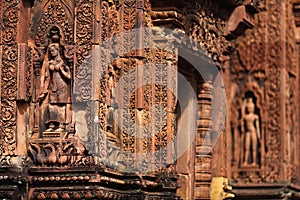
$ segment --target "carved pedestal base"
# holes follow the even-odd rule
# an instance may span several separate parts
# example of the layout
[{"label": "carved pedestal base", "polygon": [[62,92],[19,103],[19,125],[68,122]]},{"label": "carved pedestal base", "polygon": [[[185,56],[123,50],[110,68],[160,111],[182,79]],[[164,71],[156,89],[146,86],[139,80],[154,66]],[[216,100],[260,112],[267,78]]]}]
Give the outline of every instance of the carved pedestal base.
[{"label": "carved pedestal base", "polygon": [[78,167],[76,168],[68,167],[64,169],[60,168],[36,167],[29,169],[29,200],[38,199],[102,199],[111,200],[120,199],[124,200],[129,199],[137,200],[146,199],[155,199],[176,200],[180,198],[174,194],[174,190],[178,187],[176,183],[176,177],[160,175],[161,178],[156,178],[160,176],[140,176],[133,174],[128,175],[104,168],[100,167],[93,166],[89,167]]},{"label": "carved pedestal base", "polygon": [[57,137],[64,138],[68,135],[68,132],[63,131],[61,132],[53,131],[51,132],[45,131],[42,133],[42,137],[45,138],[53,138]]},{"label": "carved pedestal base", "polygon": [[0,167],[0,199],[8,199],[21,200],[21,194],[24,190],[25,192],[26,184],[24,180],[24,173],[23,175],[18,172],[14,171],[15,169],[11,168],[13,167]]}]

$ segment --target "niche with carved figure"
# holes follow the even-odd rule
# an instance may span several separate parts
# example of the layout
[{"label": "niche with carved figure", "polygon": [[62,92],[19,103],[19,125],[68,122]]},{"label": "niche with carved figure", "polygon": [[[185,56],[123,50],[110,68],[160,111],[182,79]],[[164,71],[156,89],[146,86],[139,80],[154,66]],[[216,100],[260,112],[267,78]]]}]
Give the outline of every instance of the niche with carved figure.
[{"label": "niche with carved figure", "polygon": [[241,146],[240,163],[240,167],[257,167],[260,165],[260,161],[261,153],[260,155],[261,139],[261,135],[260,116],[258,107],[256,105],[257,98],[255,96],[253,92],[249,91],[245,93],[239,113],[240,114],[239,121],[239,132],[240,140],[239,142]]},{"label": "niche with carved figure", "polygon": [[[75,57],[74,48],[75,43],[74,36],[74,3],[70,1],[55,0],[51,1],[36,1],[31,11],[32,14],[29,35],[29,49],[30,65],[33,71],[31,77],[29,119],[27,146],[28,154],[31,158],[31,167],[35,168],[44,167],[61,167],[84,166],[90,165],[94,163],[93,157],[89,154],[78,133],[75,134],[75,118],[79,115],[77,103],[76,105],[77,113],[74,112],[74,107],[73,88],[75,80],[75,75],[78,76],[75,72],[75,66],[78,62]],[[84,127],[77,123],[77,127]],[[82,129],[81,134],[86,130]],[[81,103],[83,108],[85,104]]]},{"label": "niche with carved figure", "polygon": [[45,108],[45,109],[40,121],[41,127],[45,125],[47,129],[43,131],[43,134],[52,134],[56,132],[62,132],[66,131],[66,126],[71,122],[70,113],[69,109],[71,101],[71,93],[70,91],[72,74],[71,72],[70,65],[63,57],[63,47],[60,41],[60,37],[61,39],[59,28],[53,25],[49,32],[50,39],[50,43],[47,47],[46,55],[43,63],[41,68],[40,87],[40,93],[38,99],[42,109]]}]

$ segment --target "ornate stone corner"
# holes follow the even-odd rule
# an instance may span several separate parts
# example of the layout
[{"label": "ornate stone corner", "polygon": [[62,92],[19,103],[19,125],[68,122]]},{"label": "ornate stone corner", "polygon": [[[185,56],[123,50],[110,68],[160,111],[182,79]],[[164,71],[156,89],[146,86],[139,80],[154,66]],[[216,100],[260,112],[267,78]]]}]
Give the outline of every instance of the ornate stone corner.
[{"label": "ornate stone corner", "polygon": [[253,21],[253,17],[248,13],[245,5],[241,5],[241,6],[236,7],[234,11],[232,13],[225,27],[224,32],[225,37],[230,40],[233,39],[237,38],[239,36],[243,35],[246,30],[250,28],[253,28],[254,25],[252,19]]}]

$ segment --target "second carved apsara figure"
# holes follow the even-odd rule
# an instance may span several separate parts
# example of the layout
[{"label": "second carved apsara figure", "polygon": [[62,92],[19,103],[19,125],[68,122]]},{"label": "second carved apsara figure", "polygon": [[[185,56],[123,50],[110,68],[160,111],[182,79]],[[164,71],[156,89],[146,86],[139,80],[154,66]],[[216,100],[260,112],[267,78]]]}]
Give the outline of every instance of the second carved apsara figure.
[{"label": "second carved apsara figure", "polygon": [[49,113],[48,119],[45,123],[48,125],[48,129],[46,131],[50,132],[55,131],[64,131],[66,123],[66,109],[67,103],[70,103],[70,86],[71,74],[70,69],[64,62],[60,55],[59,51],[60,47],[58,43],[54,43],[49,45],[48,49],[48,53],[49,59],[45,60],[43,68],[44,68],[44,73],[41,77],[41,93],[39,97],[40,101],[44,101],[44,100],[48,94],[48,109]]},{"label": "second carved apsara figure", "polygon": [[252,98],[248,98],[243,102],[242,113],[242,122],[241,129],[243,136],[243,140],[244,148],[242,156],[242,161],[244,166],[251,165],[256,166],[258,163],[257,157],[258,153],[258,143],[260,140],[260,134],[259,117],[255,112],[255,106]]}]

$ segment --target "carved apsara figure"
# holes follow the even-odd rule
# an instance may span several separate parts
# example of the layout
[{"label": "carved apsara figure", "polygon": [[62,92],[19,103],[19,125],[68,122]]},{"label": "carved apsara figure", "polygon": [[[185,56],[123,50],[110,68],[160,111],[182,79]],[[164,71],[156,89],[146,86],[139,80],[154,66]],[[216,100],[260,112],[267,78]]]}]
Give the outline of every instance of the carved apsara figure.
[{"label": "carved apsara figure", "polygon": [[49,45],[48,50],[49,59],[45,60],[43,68],[44,68],[44,73],[41,77],[41,93],[39,97],[40,101],[44,101],[44,100],[48,94],[49,104],[48,106],[49,118],[46,124],[48,125],[48,129],[45,131],[64,131],[65,126],[66,122],[66,104],[70,102],[70,88],[69,83],[70,85],[71,74],[70,69],[64,62],[60,55],[59,50],[59,43],[54,43]]},{"label": "carved apsara figure", "polygon": [[[260,137],[259,116],[253,112],[255,111],[255,106],[252,98],[248,98],[243,102],[242,113],[242,123],[241,130],[243,135],[244,133],[244,150],[243,154],[244,156],[242,157],[243,165],[249,165],[249,164],[253,165],[257,165],[257,150],[258,142],[260,139]],[[249,163],[249,160],[251,160],[251,163]],[[250,153],[250,149],[251,151],[251,156]]]},{"label": "carved apsara figure", "polygon": [[107,86],[107,90],[108,94],[107,97],[107,101],[108,105],[112,106],[116,106],[113,104],[117,103],[115,101],[115,90],[116,84],[115,80],[116,78],[116,74],[113,66],[111,65],[109,65],[108,70]]},{"label": "carved apsara figure", "polygon": [[115,110],[117,106],[115,100],[115,82],[116,76],[114,68],[112,65],[109,65],[108,69],[107,86],[107,104],[108,106],[106,115],[107,117],[107,127],[106,134],[108,139],[114,141],[118,140],[117,139],[115,134],[117,133],[117,125],[115,119],[116,121],[117,115],[116,110]]}]

